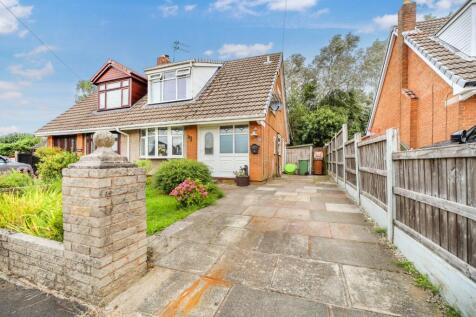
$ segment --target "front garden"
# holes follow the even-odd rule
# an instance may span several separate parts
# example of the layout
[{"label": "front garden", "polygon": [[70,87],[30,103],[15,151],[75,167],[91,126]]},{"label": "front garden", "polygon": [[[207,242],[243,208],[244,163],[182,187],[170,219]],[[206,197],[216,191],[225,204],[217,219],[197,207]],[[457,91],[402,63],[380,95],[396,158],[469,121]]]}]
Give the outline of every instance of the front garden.
[{"label": "front garden", "polygon": [[[56,149],[40,148],[36,153],[40,159],[38,167],[38,177],[34,177],[14,171],[0,176],[0,228],[11,230],[58,241],[63,241],[63,228],[61,182],[61,170],[79,159],[76,155]],[[172,160],[162,164],[158,171],[148,179],[146,189],[147,225],[147,231],[149,235],[157,233],[194,212],[213,203],[224,195],[214,183],[209,170],[206,165],[198,162],[186,160]],[[150,162],[141,161],[136,164],[147,171],[150,167]]]}]

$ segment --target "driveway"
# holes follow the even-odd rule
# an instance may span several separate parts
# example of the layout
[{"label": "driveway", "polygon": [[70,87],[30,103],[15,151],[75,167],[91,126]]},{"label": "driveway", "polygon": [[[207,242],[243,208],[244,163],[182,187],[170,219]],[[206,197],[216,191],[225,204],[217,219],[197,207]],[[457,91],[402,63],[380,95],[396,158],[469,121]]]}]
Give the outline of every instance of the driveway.
[{"label": "driveway", "polygon": [[110,304],[107,310],[111,315],[138,316],[375,316],[427,316],[440,315],[435,306],[427,302],[429,294],[413,285],[413,281],[395,265],[393,254],[378,238],[362,213],[343,192],[325,178],[287,176],[264,185],[239,188],[228,186],[227,195],[215,205],[206,208],[167,229],[159,236],[154,237],[155,265],[148,274]]}]

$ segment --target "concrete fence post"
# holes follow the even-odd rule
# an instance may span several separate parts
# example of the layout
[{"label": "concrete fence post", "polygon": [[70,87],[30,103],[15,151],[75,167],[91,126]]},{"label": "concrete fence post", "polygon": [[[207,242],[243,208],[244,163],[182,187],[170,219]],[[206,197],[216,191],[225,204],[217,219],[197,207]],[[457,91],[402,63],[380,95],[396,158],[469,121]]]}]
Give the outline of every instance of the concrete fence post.
[{"label": "concrete fence post", "polygon": [[359,132],[354,135],[354,140],[355,164],[356,182],[357,198],[357,202],[360,207],[361,204],[361,200],[360,171],[360,156],[358,144],[361,142],[361,133]]},{"label": "concrete fence post", "polygon": [[393,243],[394,233],[394,223],[396,203],[396,199],[394,194],[395,178],[395,166],[392,158],[392,154],[397,151],[398,151],[399,145],[398,133],[397,129],[388,129],[386,132],[386,157],[387,179],[387,231],[388,239]]},{"label": "concrete fence post", "polygon": [[346,143],[348,140],[348,131],[347,124],[343,124],[342,129],[342,146],[343,166],[343,175],[344,189],[346,189],[346,169],[347,165],[346,160]]},{"label": "concrete fence post", "polygon": [[127,288],[131,282],[146,272],[147,266],[146,262],[147,250],[146,227],[145,186],[146,176],[144,170],[137,168],[112,150],[114,139],[110,132],[97,132],[94,136],[94,142],[98,148],[93,154],[81,157],[80,161],[63,170],[63,210],[64,230],[65,292],[97,305],[104,305],[117,294]]}]

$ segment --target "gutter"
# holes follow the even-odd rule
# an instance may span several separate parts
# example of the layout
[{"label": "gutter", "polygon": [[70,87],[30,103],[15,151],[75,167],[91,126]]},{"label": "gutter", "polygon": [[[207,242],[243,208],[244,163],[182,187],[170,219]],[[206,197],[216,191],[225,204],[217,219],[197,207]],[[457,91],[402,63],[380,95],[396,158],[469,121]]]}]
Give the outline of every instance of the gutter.
[{"label": "gutter", "polygon": [[122,131],[118,128],[116,128],[115,131],[120,134],[125,136],[127,140],[127,146],[126,144],[127,152],[127,158],[130,163],[130,135]]}]

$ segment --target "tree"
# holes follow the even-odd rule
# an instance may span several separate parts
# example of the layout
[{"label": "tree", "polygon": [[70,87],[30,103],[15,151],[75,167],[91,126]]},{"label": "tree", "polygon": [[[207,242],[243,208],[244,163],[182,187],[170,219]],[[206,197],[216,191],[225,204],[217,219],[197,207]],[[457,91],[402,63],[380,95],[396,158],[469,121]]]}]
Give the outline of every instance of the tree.
[{"label": "tree", "polygon": [[316,79],[320,86],[319,89],[323,96],[335,89],[347,90],[361,87],[361,78],[358,73],[358,61],[361,59],[362,51],[358,49],[360,38],[350,33],[345,36],[339,35],[335,35],[331,40],[329,44],[321,49],[319,54],[314,59],[312,64]]},{"label": "tree", "polygon": [[29,151],[36,145],[40,143],[41,139],[30,134],[17,133],[13,133],[5,136],[0,137],[0,155],[10,157],[12,157],[16,151],[21,152]]},{"label": "tree", "polygon": [[344,114],[335,111],[329,107],[321,107],[310,113],[304,120],[304,132],[301,136],[302,144],[313,144],[317,146],[322,146],[326,143],[329,142],[334,135],[342,126],[346,122],[346,118]]},{"label": "tree", "polygon": [[387,41],[382,41],[377,39],[373,42],[371,46],[366,49],[362,61],[359,72],[363,79],[363,85],[362,89],[368,92],[371,97],[375,95],[377,91],[381,73],[382,66],[384,62]]},{"label": "tree", "polygon": [[90,95],[95,92],[96,92],[96,87],[93,83],[88,80],[79,80],[76,86],[76,101],[80,101],[83,100]]},{"label": "tree", "polygon": [[285,71],[287,93],[289,94],[293,89],[298,89],[307,82],[311,80],[316,79],[310,68],[306,65],[305,61],[305,57],[300,54],[293,54],[286,60],[284,65]]}]

